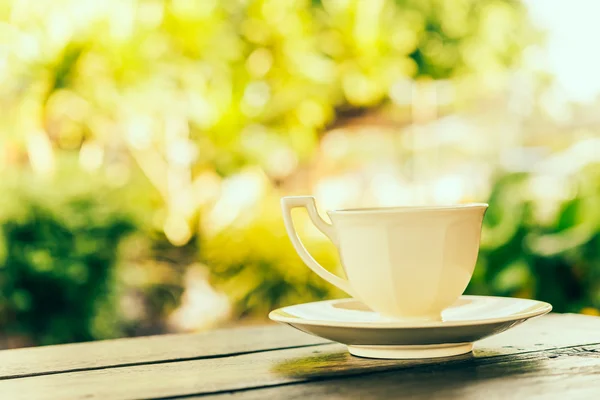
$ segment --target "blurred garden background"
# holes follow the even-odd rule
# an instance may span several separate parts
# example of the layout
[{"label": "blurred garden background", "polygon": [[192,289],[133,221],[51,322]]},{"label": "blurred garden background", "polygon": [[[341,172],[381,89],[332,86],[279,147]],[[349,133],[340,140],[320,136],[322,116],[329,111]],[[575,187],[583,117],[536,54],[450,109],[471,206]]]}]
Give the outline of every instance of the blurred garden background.
[{"label": "blurred garden background", "polygon": [[[600,313],[600,57],[593,50],[600,30],[595,20],[600,7],[594,0],[559,1],[461,0],[2,0],[0,12],[0,348],[50,344],[172,332],[196,331],[221,326],[262,323],[270,309],[292,303],[344,296],[304,267],[287,238],[280,215],[279,197],[292,194],[314,194],[323,208],[489,201],[479,260],[468,293],[534,298],[551,302],[557,312]],[[297,215],[301,235],[316,258],[334,271],[339,267],[334,247],[301,215]]]}]

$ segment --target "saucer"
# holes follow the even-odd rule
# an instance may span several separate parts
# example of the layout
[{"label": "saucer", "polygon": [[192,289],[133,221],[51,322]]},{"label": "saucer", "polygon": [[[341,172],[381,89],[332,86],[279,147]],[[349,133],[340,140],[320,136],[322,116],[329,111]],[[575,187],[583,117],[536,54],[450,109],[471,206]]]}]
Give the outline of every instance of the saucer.
[{"label": "saucer", "polygon": [[350,353],[357,356],[372,358],[405,359],[446,357],[469,353],[473,347],[473,342],[509,329],[531,318],[543,315],[551,311],[552,306],[546,302],[516,298],[485,296],[461,296],[452,306],[443,311],[441,320],[412,322],[386,318],[372,311],[361,302],[354,299],[344,299],[316,302],[289,306],[272,311],[268,316],[272,320],[289,325],[304,332],[347,345]]}]

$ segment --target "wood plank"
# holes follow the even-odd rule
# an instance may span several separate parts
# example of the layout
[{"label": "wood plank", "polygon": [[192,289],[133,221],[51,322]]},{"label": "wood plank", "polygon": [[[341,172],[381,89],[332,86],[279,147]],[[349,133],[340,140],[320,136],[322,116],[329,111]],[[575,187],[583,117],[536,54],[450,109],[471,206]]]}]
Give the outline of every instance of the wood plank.
[{"label": "wood plank", "polygon": [[388,371],[383,373],[353,376],[340,379],[324,380],[204,396],[194,396],[189,399],[216,400],[244,400],[285,399],[289,400],[321,398],[346,400],[350,398],[371,399],[404,398],[429,400],[434,399],[449,400],[540,399],[594,399],[600,397],[600,345],[583,348],[555,349],[537,352],[468,360],[462,362],[454,363],[450,366],[437,364],[405,370]]},{"label": "wood plank", "polygon": [[280,325],[263,326],[221,330],[196,334],[178,334],[102,341],[0,351],[0,379],[73,371],[77,371],[110,367],[196,359],[239,354],[277,349],[328,343],[326,340],[307,335]]},{"label": "wood plank", "polygon": [[426,365],[439,365],[443,369],[460,362],[495,363],[506,363],[510,358],[506,355],[536,353],[572,346],[595,345],[600,342],[600,318],[574,315],[551,315],[536,319],[496,336],[477,343],[477,348],[473,356],[468,355],[444,360],[370,360],[350,356],[343,345],[327,344],[314,347],[302,347],[216,358],[58,374],[0,381],[0,398],[23,399],[69,399],[74,398],[97,399],[117,399],[154,398],[211,394],[293,384],[303,382],[410,369]]}]

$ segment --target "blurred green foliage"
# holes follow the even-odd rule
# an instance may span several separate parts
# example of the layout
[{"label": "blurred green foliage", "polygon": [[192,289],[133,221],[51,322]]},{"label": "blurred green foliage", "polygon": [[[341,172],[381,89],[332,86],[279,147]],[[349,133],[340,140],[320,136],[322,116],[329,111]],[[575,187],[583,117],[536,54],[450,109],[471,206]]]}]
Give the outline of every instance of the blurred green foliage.
[{"label": "blurred green foliage", "polygon": [[[489,199],[490,207],[485,217],[479,263],[468,290],[471,293],[534,298],[549,301],[557,312],[586,312],[596,314],[600,308],[600,163],[589,163],[574,172],[563,177],[524,173],[507,173],[499,176]],[[570,165],[576,164],[576,155],[571,155]]]},{"label": "blurred green foliage", "polygon": [[[4,336],[16,336],[30,344],[50,344],[116,337],[122,333],[115,293],[115,273],[121,240],[136,228],[136,220],[118,205],[119,193],[87,176],[80,176],[77,185],[55,179],[50,181],[27,174],[20,174],[16,181],[6,181],[2,183],[3,198],[0,205],[0,324]],[[78,177],[71,172],[68,179]]]},{"label": "blurred green foliage", "polygon": [[[410,0],[339,1],[281,0],[126,1],[62,0],[43,2],[29,0],[5,2],[0,11],[1,31],[8,64],[0,71],[2,114],[8,133],[23,140],[34,126],[41,125],[59,148],[76,151],[85,140],[94,139],[111,148],[130,148],[134,154],[153,149],[169,160],[181,146],[193,146],[181,162],[197,171],[208,168],[226,176],[246,164],[259,165],[272,177],[279,180],[291,173],[295,162],[278,162],[283,156],[302,162],[311,159],[323,129],[343,117],[385,104],[404,94],[395,85],[411,78],[458,79],[467,82],[461,93],[472,95],[476,88],[482,89],[518,60],[522,47],[533,37],[523,5],[516,1],[486,0]],[[190,132],[182,136],[171,129]]]}]

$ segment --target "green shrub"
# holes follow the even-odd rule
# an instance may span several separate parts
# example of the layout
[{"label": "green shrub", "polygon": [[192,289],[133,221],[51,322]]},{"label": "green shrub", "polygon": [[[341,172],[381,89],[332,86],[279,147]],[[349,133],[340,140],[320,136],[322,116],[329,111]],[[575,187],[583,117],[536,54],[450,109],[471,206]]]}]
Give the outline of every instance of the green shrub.
[{"label": "green shrub", "polygon": [[501,176],[496,182],[489,200],[490,206],[485,218],[479,262],[474,276],[468,289],[468,293],[534,298],[550,302],[557,312],[584,312],[597,313],[600,308],[600,163],[591,163],[566,176],[544,176],[539,174],[511,173]]},{"label": "green shrub", "polygon": [[114,277],[119,245],[124,236],[135,229],[135,220],[117,205],[115,190],[93,181],[89,176],[78,176],[70,171],[69,180],[45,180],[24,174],[3,185],[3,197],[0,209],[0,330],[7,336],[24,337],[28,344],[48,344],[81,341],[119,336],[119,320],[114,294]]}]

